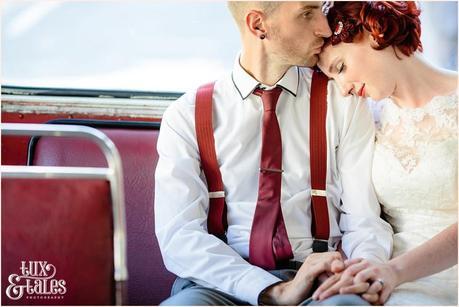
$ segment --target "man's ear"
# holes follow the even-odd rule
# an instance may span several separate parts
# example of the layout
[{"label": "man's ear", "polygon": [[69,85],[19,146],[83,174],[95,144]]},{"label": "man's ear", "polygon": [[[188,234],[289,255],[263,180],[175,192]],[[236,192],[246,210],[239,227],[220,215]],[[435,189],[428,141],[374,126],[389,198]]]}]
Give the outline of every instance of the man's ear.
[{"label": "man's ear", "polygon": [[264,22],[264,16],[263,12],[255,10],[250,10],[246,16],[245,21],[247,27],[249,32],[253,35],[259,38],[265,38],[267,34],[266,28]]}]

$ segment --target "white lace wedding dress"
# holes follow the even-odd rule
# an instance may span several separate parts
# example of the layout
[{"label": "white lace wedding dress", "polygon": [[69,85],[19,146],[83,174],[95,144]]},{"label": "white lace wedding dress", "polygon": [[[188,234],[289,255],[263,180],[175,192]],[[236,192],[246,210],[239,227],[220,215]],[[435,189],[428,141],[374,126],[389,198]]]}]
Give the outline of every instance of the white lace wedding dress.
[{"label": "white lace wedding dress", "polygon": [[[400,108],[388,99],[382,109],[377,127],[376,144],[373,168],[373,181],[385,218],[394,228],[394,247],[393,258],[423,243],[450,225],[457,222],[458,211],[458,159],[457,93],[449,96],[437,96],[422,108],[410,109]],[[401,285],[393,293],[385,305],[457,305],[458,285],[457,266],[434,275]]]}]

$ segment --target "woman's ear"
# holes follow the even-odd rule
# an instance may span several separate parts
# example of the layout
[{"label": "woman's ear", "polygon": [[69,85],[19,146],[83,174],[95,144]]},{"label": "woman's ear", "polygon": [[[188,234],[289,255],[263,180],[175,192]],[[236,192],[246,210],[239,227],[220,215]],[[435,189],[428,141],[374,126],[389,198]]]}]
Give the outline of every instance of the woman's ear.
[{"label": "woman's ear", "polygon": [[[375,38],[372,33],[369,33],[368,36],[370,41],[370,45],[374,48],[380,47],[379,46],[379,44]],[[385,35],[383,34],[378,35],[381,37],[382,37]]]},{"label": "woman's ear", "polygon": [[251,10],[246,16],[245,22],[249,32],[253,34],[255,36],[261,39],[265,39],[267,35],[266,31],[267,33],[263,20],[264,22],[264,15],[262,12],[255,10]]}]

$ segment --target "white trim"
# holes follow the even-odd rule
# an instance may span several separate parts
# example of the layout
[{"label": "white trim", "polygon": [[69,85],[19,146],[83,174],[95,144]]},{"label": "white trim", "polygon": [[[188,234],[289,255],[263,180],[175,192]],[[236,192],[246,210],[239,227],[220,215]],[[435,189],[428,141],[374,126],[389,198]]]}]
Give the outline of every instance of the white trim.
[{"label": "white trim", "polygon": [[163,113],[174,99],[166,99],[162,100],[158,99],[122,98],[73,97],[49,96],[3,95],[1,97],[2,102],[1,106],[2,112],[12,113],[35,114],[81,114],[95,116],[116,116],[146,118],[162,118]]}]

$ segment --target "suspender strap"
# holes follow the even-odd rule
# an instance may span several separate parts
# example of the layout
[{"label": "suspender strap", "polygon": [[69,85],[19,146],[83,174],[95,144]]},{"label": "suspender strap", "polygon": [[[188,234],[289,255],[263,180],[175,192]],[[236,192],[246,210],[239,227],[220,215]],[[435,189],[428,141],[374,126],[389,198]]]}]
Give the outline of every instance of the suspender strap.
[{"label": "suspender strap", "polygon": [[312,234],[314,238],[313,247],[313,252],[323,252],[328,251],[329,228],[329,219],[326,192],[327,149],[326,136],[327,93],[328,78],[321,72],[314,71],[312,79],[310,98],[310,164],[311,176],[312,228]]},{"label": "suspender strap", "polygon": [[207,181],[209,196],[209,208],[207,225],[208,227],[208,232],[224,240],[227,227],[226,208],[224,189],[222,178],[216,155],[212,115],[212,96],[215,83],[209,83],[198,88],[196,96],[195,111],[195,123],[197,140],[201,162],[201,166]]},{"label": "suspender strap", "polygon": [[[328,79],[323,73],[314,71],[311,85],[310,104],[310,161],[312,194],[311,198],[312,222],[312,234],[314,238],[313,251],[318,252],[328,251],[329,228],[329,219],[326,194],[327,145],[326,140],[327,87]],[[212,99],[214,83],[201,86],[197,91],[195,117],[196,133],[202,168],[207,181],[209,194],[208,232],[224,240],[227,227],[225,196],[222,179],[216,155],[212,116]]]}]

